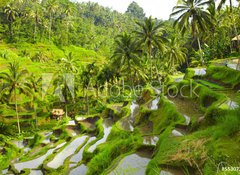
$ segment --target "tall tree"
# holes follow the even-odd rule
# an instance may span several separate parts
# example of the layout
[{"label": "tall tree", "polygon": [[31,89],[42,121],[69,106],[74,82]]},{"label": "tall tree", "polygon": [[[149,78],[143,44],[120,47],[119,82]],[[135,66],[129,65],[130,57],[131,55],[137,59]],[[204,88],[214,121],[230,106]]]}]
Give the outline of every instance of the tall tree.
[{"label": "tall tree", "polygon": [[11,41],[13,37],[13,23],[18,15],[18,13],[17,9],[16,9],[13,7],[9,5],[7,5],[4,10],[4,13],[7,15],[8,25],[10,36]]},{"label": "tall tree", "polygon": [[128,7],[126,13],[127,14],[134,18],[139,19],[143,19],[145,18],[145,14],[143,8],[138,5],[134,0]]},{"label": "tall tree", "polygon": [[197,40],[199,50],[200,50],[201,55],[202,63],[204,63],[201,45],[199,37],[200,33],[206,31],[208,27],[212,24],[213,19],[211,15],[205,8],[206,5],[210,5],[212,2],[212,0],[185,0],[180,2],[182,3],[180,4],[179,4],[173,8],[173,13],[170,15],[173,17],[177,17],[174,23],[174,26],[177,26],[182,34],[185,34],[186,31],[190,29],[192,36],[194,40]]},{"label": "tall tree", "polygon": [[[220,2],[217,8],[219,11],[227,1],[228,0],[220,0]],[[232,4],[232,0],[229,0],[230,8],[231,13],[232,11],[233,5]]]},{"label": "tall tree", "polygon": [[186,53],[185,55],[186,49],[183,49],[185,48],[181,46],[177,39],[178,38],[174,38],[172,39],[171,39],[167,47],[165,54],[166,61],[168,62],[168,68],[169,70],[174,69],[175,69],[176,65],[182,65],[186,60]]},{"label": "tall tree", "polygon": [[152,19],[151,15],[148,19],[147,17],[144,22],[137,22],[138,28],[139,26],[138,30],[135,31],[138,42],[143,45],[148,55],[148,60],[150,61],[151,67],[151,80],[152,78],[152,66],[153,68],[152,59],[152,51],[154,47],[158,48],[160,52],[163,52],[165,48],[163,44],[167,41],[166,40],[163,36],[164,31],[163,24],[161,23],[157,23],[157,21]]},{"label": "tall tree", "polygon": [[51,40],[52,26],[54,15],[54,14],[56,11],[58,7],[58,4],[56,0],[48,0],[47,5],[47,11],[49,14],[49,43]]},{"label": "tall tree", "polygon": [[22,70],[18,62],[14,61],[14,62],[9,63],[8,68],[8,72],[4,72],[0,74],[0,79],[2,79],[4,83],[1,91],[0,96],[5,95],[3,94],[8,93],[9,95],[9,99],[12,95],[14,98],[15,104],[15,108],[17,119],[18,129],[19,135],[21,132],[20,123],[19,119],[18,104],[18,93],[21,94],[21,93],[31,96],[32,92],[29,82],[28,84],[24,79],[26,76],[26,70]]},{"label": "tall tree", "polygon": [[112,57],[113,59],[114,65],[118,65],[120,69],[120,70],[124,70],[124,72],[126,72],[128,76],[126,77],[130,77],[132,85],[133,85],[132,72],[132,66],[133,64],[138,65],[140,64],[140,60],[139,53],[140,53],[139,46],[135,40],[128,34],[124,33],[124,34],[118,36],[116,40],[115,39],[116,46]]},{"label": "tall tree", "polygon": [[66,20],[66,25],[67,29],[66,27],[67,37],[67,44],[69,44],[69,32],[70,22],[72,14],[74,11],[74,9],[71,3],[69,1],[65,6],[64,13]]}]

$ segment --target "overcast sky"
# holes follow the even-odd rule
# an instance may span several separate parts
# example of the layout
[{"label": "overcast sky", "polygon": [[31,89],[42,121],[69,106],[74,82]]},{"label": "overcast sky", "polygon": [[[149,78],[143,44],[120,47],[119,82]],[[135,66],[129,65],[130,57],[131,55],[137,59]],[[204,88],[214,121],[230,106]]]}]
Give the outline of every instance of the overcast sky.
[{"label": "overcast sky", "polygon": [[[147,16],[151,16],[150,15],[159,19],[168,19],[172,11],[172,9],[176,4],[177,0],[134,0],[136,2],[143,8]],[[124,13],[126,10],[128,6],[133,0],[90,0],[91,2],[96,2],[106,7],[109,7],[120,12]],[[89,0],[74,0],[72,1],[84,2],[88,2]],[[233,3],[236,4],[236,2]],[[234,1],[236,0],[232,0]]]}]

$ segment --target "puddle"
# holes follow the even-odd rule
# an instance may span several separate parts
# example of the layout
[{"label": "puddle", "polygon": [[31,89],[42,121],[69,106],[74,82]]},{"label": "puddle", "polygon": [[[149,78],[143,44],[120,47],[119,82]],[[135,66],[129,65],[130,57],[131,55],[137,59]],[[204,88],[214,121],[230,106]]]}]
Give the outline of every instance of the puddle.
[{"label": "puddle", "polygon": [[85,145],[81,148],[79,152],[71,157],[70,162],[74,162],[77,163],[81,161],[82,159],[84,148],[92,141],[96,139],[96,137],[93,137],[89,138],[89,139]]},{"label": "puddle", "polygon": [[96,128],[94,124],[95,123],[90,123],[90,122],[83,120],[85,121],[78,122],[81,124],[85,127],[89,129],[95,130]]},{"label": "puddle", "polygon": [[194,69],[195,73],[193,74],[196,76],[201,76],[206,75],[206,68],[198,68]]},{"label": "puddle", "polygon": [[87,171],[87,166],[83,164],[78,167],[74,169],[70,172],[70,175],[85,175]]},{"label": "puddle", "polygon": [[53,133],[54,132],[48,132],[44,133],[45,138],[42,143],[47,144],[51,143],[50,142],[50,138]]},{"label": "puddle", "polygon": [[150,156],[139,154],[141,153],[134,153],[136,154],[132,154],[128,156],[127,156],[121,160],[116,168],[110,173],[108,174],[111,175],[145,175],[145,171],[148,164],[150,160]]},{"label": "puddle", "polygon": [[66,126],[66,131],[70,133],[73,137],[78,135],[79,134],[80,134],[79,130],[74,126],[68,126],[67,128]]},{"label": "puddle", "polygon": [[152,101],[150,109],[153,110],[157,110],[158,108],[158,103],[160,99],[160,97],[157,97],[156,99]]},{"label": "puddle", "polygon": [[237,70],[237,68],[238,64],[234,63],[230,63],[226,65],[228,66],[227,67],[231,68],[232,69]]},{"label": "puddle", "polygon": [[21,149],[25,147],[27,144],[23,142],[25,141],[21,140],[19,141],[15,140],[11,142],[17,147]]},{"label": "puddle", "polygon": [[76,119],[78,122],[83,121],[87,118],[85,117],[76,117]]},{"label": "puddle", "polygon": [[133,101],[130,107],[131,113],[129,117],[127,117],[121,121],[121,125],[124,130],[129,131],[133,131],[134,129],[133,125],[134,123],[134,117],[138,111],[139,109],[139,105],[134,101]]},{"label": "puddle", "polygon": [[180,131],[176,129],[175,128],[172,132],[173,136],[178,137],[184,136],[184,134]]},{"label": "puddle", "polygon": [[40,170],[30,170],[30,174],[28,175],[43,175],[42,171]]},{"label": "puddle", "polygon": [[96,143],[89,147],[88,151],[92,153],[96,148],[97,146],[105,142],[106,142],[107,138],[111,131],[113,122],[112,119],[108,118],[109,119],[104,119],[103,124],[104,130],[104,134],[103,138],[97,141]]},{"label": "puddle", "polygon": [[184,175],[184,174],[180,169],[166,168],[161,168],[160,175]]},{"label": "puddle", "polygon": [[19,172],[24,169],[35,169],[39,167],[43,162],[46,158],[48,156],[54,152],[52,151],[54,151],[60,148],[66,144],[66,142],[63,143],[59,145],[55,148],[48,150],[46,154],[40,157],[26,162],[22,162],[14,164],[15,170],[16,168]]},{"label": "puddle", "polygon": [[237,103],[233,101],[228,101],[227,104],[228,105],[230,109],[235,109],[239,107],[238,103]]},{"label": "puddle", "polygon": [[168,97],[169,101],[174,104],[178,112],[182,114],[184,116],[185,120],[185,124],[188,125],[190,122],[192,116],[193,118],[193,116],[198,118],[203,116],[203,113],[200,111],[198,106],[196,102],[195,104],[195,101],[186,99],[184,99],[177,97],[174,98]]},{"label": "puddle", "polygon": [[3,171],[2,169],[2,174],[7,174],[8,170],[9,169],[4,169]]},{"label": "puddle", "polygon": [[183,115],[185,119],[185,124],[188,125],[189,125],[191,120],[190,117],[186,116],[188,115]]},{"label": "puddle", "polygon": [[152,145],[156,146],[157,143],[159,139],[157,136],[144,136],[143,139],[143,144],[146,145]]},{"label": "puddle", "polygon": [[76,124],[74,120],[72,120],[68,122],[67,126],[75,126]]},{"label": "puddle", "polygon": [[24,149],[24,153],[26,153],[30,151],[32,149],[28,147]]},{"label": "puddle", "polygon": [[74,154],[74,153],[79,146],[84,142],[87,137],[88,136],[82,136],[78,138],[77,138],[74,140],[68,145],[59,153],[55,156],[53,160],[48,163],[47,166],[51,168],[56,169],[62,165],[63,165],[64,162],[66,158],[73,154]]}]

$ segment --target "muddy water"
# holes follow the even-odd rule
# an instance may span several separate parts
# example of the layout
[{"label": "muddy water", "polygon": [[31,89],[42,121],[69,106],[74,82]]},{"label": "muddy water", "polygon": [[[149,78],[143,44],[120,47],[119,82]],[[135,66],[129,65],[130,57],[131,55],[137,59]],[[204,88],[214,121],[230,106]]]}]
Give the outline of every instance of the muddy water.
[{"label": "muddy water", "polygon": [[66,129],[66,131],[72,135],[74,137],[78,135],[79,133],[80,135],[80,131],[75,127],[77,126],[67,126]]},{"label": "muddy water", "polygon": [[104,133],[103,138],[97,141],[96,143],[89,147],[88,151],[91,152],[93,152],[97,147],[99,145],[106,142],[107,138],[111,131],[113,123],[112,119],[108,118],[106,119],[104,119],[103,123]]},{"label": "muddy water", "polygon": [[150,155],[145,153],[144,154],[138,153],[134,153],[136,154],[132,154],[128,156],[127,156],[120,161],[118,165],[109,175],[144,175],[145,173],[146,168],[150,160]]},{"label": "muddy water", "polygon": [[83,164],[78,167],[74,169],[70,172],[70,175],[85,175],[87,171],[87,169],[86,165]]},{"label": "muddy water", "polygon": [[190,123],[190,118],[193,117],[193,116],[198,118],[203,116],[203,114],[200,110],[198,106],[194,101],[186,99],[180,99],[179,97],[173,98],[168,97],[169,101],[170,99],[176,107],[177,111],[181,113],[185,118],[186,119],[185,123],[188,124]]},{"label": "muddy water", "polygon": [[127,131],[133,131],[134,129],[133,125],[134,123],[134,117],[137,113],[139,109],[139,105],[134,101],[133,101],[130,107],[131,112],[130,116],[122,120],[121,123],[122,128]]},{"label": "muddy water", "polygon": [[79,152],[71,157],[70,162],[78,163],[78,162],[82,160],[83,152],[85,147],[92,141],[96,139],[96,137],[93,137],[89,138],[89,139],[85,145],[81,148]]},{"label": "muddy water", "polygon": [[38,158],[25,162],[18,163],[14,164],[15,170],[16,168],[19,172],[24,169],[35,169],[39,167],[43,162],[46,158],[48,156],[54,152],[52,151],[54,151],[60,148],[66,144],[66,142],[63,143],[59,145],[55,148],[48,150],[46,154]]},{"label": "muddy water", "polygon": [[88,136],[82,136],[78,138],[77,138],[74,140],[59,153],[55,156],[53,160],[48,163],[47,166],[51,168],[56,169],[61,166],[62,166],[66,158],[73,154],[74,154],[74,153],[79,146],[84,143],[84,142],[87,137]]},{"label": "muddy water", "polygon": [[224,103],[231,109],[235,109],[239,107],[238,103],[236,102],[239,100],[239,96],[235,94],[237,94],[237,91],[232,90],[228,89],[230,90],[222,91],[217,91],[217,92],[225,94],[229,99],[230,97],[230,100]]}]

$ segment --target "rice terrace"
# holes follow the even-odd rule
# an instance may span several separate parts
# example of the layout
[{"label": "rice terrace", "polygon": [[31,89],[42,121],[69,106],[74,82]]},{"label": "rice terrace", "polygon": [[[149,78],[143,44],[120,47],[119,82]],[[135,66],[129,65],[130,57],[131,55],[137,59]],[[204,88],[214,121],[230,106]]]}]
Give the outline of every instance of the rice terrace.
[{"label": "rice terrace", "polygon": [[109,0],[0,0],[0,174],[7,175],[240,175],[240,0],[234,0]]}]

